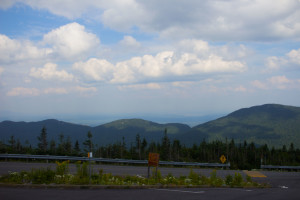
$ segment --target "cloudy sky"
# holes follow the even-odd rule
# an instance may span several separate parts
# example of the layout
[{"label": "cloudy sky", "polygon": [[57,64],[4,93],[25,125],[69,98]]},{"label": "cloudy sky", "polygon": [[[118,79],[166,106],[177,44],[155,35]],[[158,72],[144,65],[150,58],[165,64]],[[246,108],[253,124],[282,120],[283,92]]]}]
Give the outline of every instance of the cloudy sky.
[{"label": "cloudy sky", "polygon": [[53,0],[49,1],[33,0],[0,0],[0,119],[31,120],[41,118],[73,119],[94,116],[140,117],[147,116],[202,116],[222,113],[227,114],[240,108],[270,103],[300,106],[300,0],[294,0],[180,0],[97,0]]}]

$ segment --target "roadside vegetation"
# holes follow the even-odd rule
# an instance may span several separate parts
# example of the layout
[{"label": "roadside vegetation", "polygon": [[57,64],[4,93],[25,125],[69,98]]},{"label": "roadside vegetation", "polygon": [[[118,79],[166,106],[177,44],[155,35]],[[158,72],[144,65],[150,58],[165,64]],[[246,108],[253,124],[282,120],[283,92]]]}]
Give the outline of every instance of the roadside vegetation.
[{"label": "roadside vegetation", "polygon": [[12,135],[7,145],[0,141],[0,153],[6,153],[48,155],[81,156],[87,156],[87,152],[93,152],[93,156],[97,158],[115,158],[141,160],[147,160],[149,152],[160,153],[160,160],[167,161],[190,162],[219,163],[221,155],[225,155],[226,159],[231,165],[231,169],[259,169],[261,164],[268,165],[272,165],[291,166],[300,165],[300,149],[294,147],[292,142],[289,147],[284,145],[280,148],[275,149],[274,147],[270,148],[268,145],[258,146],[254,142],[249,143],[245,142],[236,144],[234,140],[218,141],[218,140],[210,142],[204,140],[200,143],[189,147],[181,144],[179,140],[171,140],[168,136],[166,128],[161,142],[148,142],[145,138],[141,138],[137,133],[135,140],[130,145],[126,144],[123,136],[120,142],[100,147],[96,145],[91,132],[87,132],[86,140],[80,145],[77,140],[73,145],[70,137],[65,137],[62,133],[57,141],[53,140],[49,142],[47,138],[47,130],[44,126],[37,138],[39,142],[36,148],[32,147],[29,143],[22,145],[19,140]]},{"label": "roadside vegetation", "polygon": [[77,170],[75,174],[69,174],[69,164],[68,160],[63,162],[56,162],[56,171],[49,168],[33,169],[29,172],[25,171],[19,172],[11,172],[8,174],[0,177],[0,182],[8,184],[32,184],[71,185],[96,185],[119,186],[151,186],[166,187],[170,186],[201,187],[268,187],[268,185],[255,182],[248,175],[244,180],[240,173],[235,173],[235,176],[227,175],[225,179],[217,176],[217,170],[212,170],[209,177],[196,173],[191,169],[188,176],[184,176],[176,177],[170,174],[162,178],[160,171],[152,172],[152,176],[148,178],[139,175],[133,176],[115,176],[109,173],[104,173],[102,169],[95,173],[89,173],[89,167],[87,162],[76,162]]}]

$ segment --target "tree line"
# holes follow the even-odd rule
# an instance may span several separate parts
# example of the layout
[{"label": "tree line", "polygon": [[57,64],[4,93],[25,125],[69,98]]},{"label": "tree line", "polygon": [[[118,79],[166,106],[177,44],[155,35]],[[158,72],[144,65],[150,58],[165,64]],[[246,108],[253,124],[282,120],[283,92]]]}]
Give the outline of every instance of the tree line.
[{"label": "tree line", "polygon": [[284,166],[295,165],[300,165],[300,150],[294,147],[292,142],[288,148],[284,145],[280,148],[270,148],[267,144],[260,146],[255,145],[253,142],[235,143],[233,139],[222,141],[217,140],[210,142],[204,140],[199,144],[195,144],[190,147],[181,144],[179,140],[171,140],[168,136],[166,128],[164,134],[160,142],[148,141],[137,133],[135,140],[128,144],[126,144],[124,136],[120,141],[104,146],[99,146],[93,142],[93,134],[89,131],[86,136],[86,139],[81,145],[77,139],[73,145],[70,136],[66,137],[62,134],[59,135],[58,141],[52,140],[48,143],[46,127],[43,127],[38,137],[38,145],[34,149],[28,141],[23,144],[17,139],[11,136],[7,144],[0,141],[0,153],[40,154],[78,156],[86,156],[88,152],[93,152],[94,157],[109,158],[116,158],[142,160],[147,160],[149,152],[160,153],[160,160],[168,161],[191,162],[208,162],[213,163],[220,162],[221,155],[225,155],[226,162],[230,162],[232,169],[249,169],[260,168],[260,164],[271,165],[280,165]]}]

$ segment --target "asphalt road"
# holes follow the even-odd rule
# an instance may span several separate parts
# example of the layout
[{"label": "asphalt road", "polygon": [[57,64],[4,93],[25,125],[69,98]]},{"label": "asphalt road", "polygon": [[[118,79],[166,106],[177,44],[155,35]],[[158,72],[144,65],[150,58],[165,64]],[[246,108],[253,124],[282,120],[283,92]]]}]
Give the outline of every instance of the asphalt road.
[{"label": "asphalt road", "polygon": [[[266,189],[249,189],[227,188],[200,188],[160,189],[63,189],[21,188],[14,188],[0,187],[0,199],[74,199],[118,199],[122,200],[137,199],[141,200],[160,199],[170,199],[174,200],[179,199],[203,199],[207,200],[212,199],[220,199],[224,200],[231,199],[241,199],[245,200],[250,199],[263,200],[272,199],[270,200],[283,199],[300,199],[300,172],[287,172],[261,171],[260,173],[267,177],[261,178],[253,178],[255,181],[269,183],[273,187]],[[107,173],[111,173],[117,175],[140,175],[145,176],[147,172],[147,167],[141,166],[126,166],[104,165],[94,165],[92,170],[96,171],[102,169]],[[0,175],[8,173],[8,171],[15,171],[30,170],[33,168],[48,167],[55,168],[55,164],[37,163],[7,162],[0,162]],[[171,172],[174,176],[187,175],[191,169],[183,168],[160,168],[161,172],[163,176]],[[234,174],[235,172],[239,172],[245,175],[244,171],[224,170],[217,170],[217,175],[222,177],[228,174]],[[212,169],[192,169],[196,172],[208,176]],[[76,168],[74,165],[70,165],[70,173],[75,172]]]},{"label": "asphalt road", "polygon": [[70,189],[36,189],[14,188],[6,188],[0,187],[0,197],[4,200],[14,199],[31,200],[38,199],[49,200],[47,199],[65,200],[70,199],[74,200],[85,199],[94,200],[98,199],[121,200],[157,200],[162,199],[183,200],[203,199],[207,200],[214,199],[230,200],[237,199],[241,199],[245,200],[249,199],[262,200],[280,200],[284,199],[293,200],[299,200],[299,189],[284,189],[280,188],[260,189],[245,189],[223,188],[204,188],[182,189],[102,189],[98,190]]}]

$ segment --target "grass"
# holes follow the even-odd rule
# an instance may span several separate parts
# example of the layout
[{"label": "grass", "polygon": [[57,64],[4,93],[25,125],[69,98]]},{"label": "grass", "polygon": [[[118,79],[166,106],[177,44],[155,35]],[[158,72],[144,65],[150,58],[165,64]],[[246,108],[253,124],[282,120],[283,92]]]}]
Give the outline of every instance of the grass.
[{"label": "grass", "polygon": [[76,174],[69,174],[69,162],[65,161],[63,162],[57,162],[56,170],[52,170],[49,168],[34,169],[28,172],[24,171],[18,172],[11,172],[8,174],[0,177],[0,183],[19,184],[36,184],[79,185],[90,185],[123,186],[127,187],[136,186],[161,186],[166,187],[170,186],[175,187],[193,187],[197,186],[218,187],[267,187],[267,186],[252,181],[251,177],[247,176],[245,181],[240,173],[237,173],[233,176],[227,175],[225,179],[217,176],[216,169],[211,172],[209,177],[196,173],[191,169],[188,176],[175,177],[171,173],[164,177],[163,178],[159,170],[155,174],[154,171],[149,179],[138,175],[134,176],[115,176],[110,173],[104,173],[102,169],[97,172],[89,175],[88,164],[87,162],[76,162],[77,169]]}]

